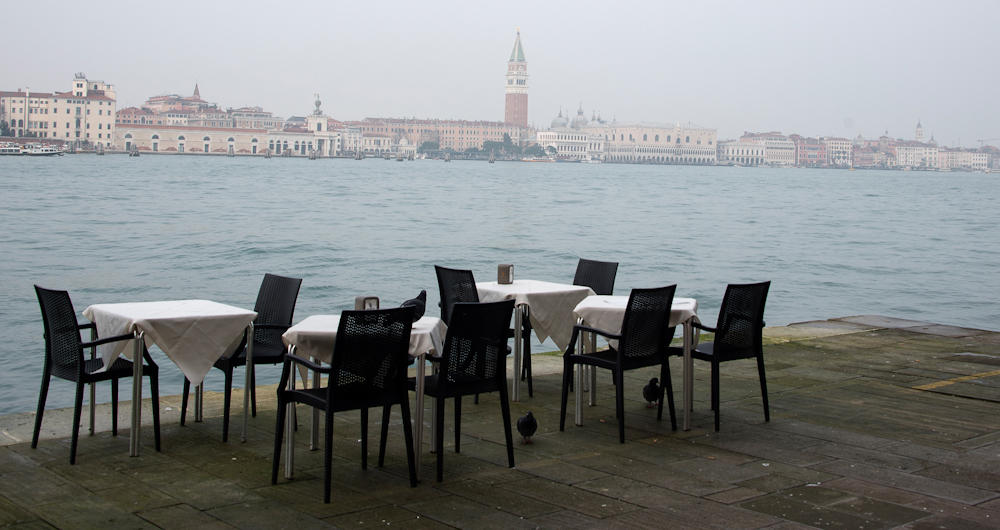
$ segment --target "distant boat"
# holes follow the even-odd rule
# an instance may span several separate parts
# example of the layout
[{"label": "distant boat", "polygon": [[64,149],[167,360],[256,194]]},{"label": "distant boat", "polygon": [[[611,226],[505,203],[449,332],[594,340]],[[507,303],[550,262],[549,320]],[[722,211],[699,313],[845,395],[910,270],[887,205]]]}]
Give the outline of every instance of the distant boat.
[{"label": "distant boat", "polygon": [[451,160],[451,154],[446,152],[444,160],[446,162],[450,162]]},{"label": "distant boat", "polygon": [[488,162],[491,163],[495,163],[495,159],[496,160],[495,154],[491,153]]},{"label": "distant boat", "polygon": [[27,147],[22,150],[22,153],[29,156],[48,156],[63,155],[62,151],[56,147],[50,146],[33,145]]},{"label": "distant boat", "polygon": [[554,159],[546,157],[532,157],[530,158],[522,158],[521,161],[524,162],[539,162],[554,163],[555,161]]},{"label": "distant boat", "polygon": [[5,145],[0,147],[0,155],[22,155],[22,148],[17,145]]}]

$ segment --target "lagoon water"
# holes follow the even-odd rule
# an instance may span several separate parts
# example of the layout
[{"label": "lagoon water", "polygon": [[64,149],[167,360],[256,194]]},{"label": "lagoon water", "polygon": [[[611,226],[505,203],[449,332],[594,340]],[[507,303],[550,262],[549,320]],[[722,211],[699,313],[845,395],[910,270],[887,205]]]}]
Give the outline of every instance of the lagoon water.
[{"label": "lagoon water", "polygon": [[[252,309],[264,272],[304,278],[294,319],[351,309],[355,295],[376,295],[389,307],[428,289],[430,314],[437,314],[438,294],[433,264],[472,269],[480,280],[494,279],[497,263],[514,263],[514,277],[571,283],[578,257],[621,262],[614,291],[625,296],[631,288],[678,284],[677,296],[698,298],[702,320],[713,324],[727,283],[772,280],[765,318],[770,325],[862,314],[877,314],[985,329],[1000,330],[1000,202],[1000,177],[987,174],[668,166],[415,161],[411,162],[163,156],[140,157],[79,155],[50,158],[6,157],[0,159],[0,360],[0,415],[35,409],[44,353],[40,314],[32,285],[68,290],[78,312],[94,303],[203,298]],[[179,394],[183,377],[172,362],[153,351],[161,370],[161,394]],[[72,406],[73,385],[54,379],[47,407]],[[222,374],[215,370],[206,380],[208,390],[222,390]],[[276,383],[278,371],[260,368],[258,383]],[[110,400],[109,384],[100,386],[98,400]],[[556,349],[548,343],[534,346],[536,352]]]}]

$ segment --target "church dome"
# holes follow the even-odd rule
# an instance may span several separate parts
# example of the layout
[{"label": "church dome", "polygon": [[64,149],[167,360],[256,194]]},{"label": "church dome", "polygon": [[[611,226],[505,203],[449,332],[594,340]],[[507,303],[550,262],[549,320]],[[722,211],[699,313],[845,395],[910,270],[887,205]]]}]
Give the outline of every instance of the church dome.
[{"label": "church dome", "polygon": [[568,126],[569,122],[568,118],[562,116],[561,108],[558,116],[552,120],[551,124],[551,128],[554,129],[560,128],[564,128]]},{"label": "church dome", "polygon": [[577,116],[574,117],[570,125],[571,128],[577,129],[587,126],[588,120],[584,114],[582,107],[578,111]]}]

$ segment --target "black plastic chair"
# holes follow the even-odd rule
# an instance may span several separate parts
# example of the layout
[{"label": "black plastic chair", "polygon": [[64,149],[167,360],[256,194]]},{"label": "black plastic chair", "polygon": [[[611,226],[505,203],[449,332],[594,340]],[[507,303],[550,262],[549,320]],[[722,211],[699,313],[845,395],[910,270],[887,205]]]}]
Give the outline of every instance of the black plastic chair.
[{"label": "black plastic chair", "polygon": [[[297,297],[301,285],[302,279],[284,277],[267,273],[262,282],[254,309],[258,314],[254,321],[253,366],[264,364],[281,364],[286,349],[280,336],[291,326]],[[245,337],[231,355],[224,356],[215,362],[214,367],[223,371],[225,375],[223,442],[228,440],[233,374],[236,367],[246,366],[246,340]],[[180,426],[185,424],[190,385],[190,381],[185,377],[183,389]],[[256,417],[255,374],[251,373],[251,391],[252,416]]]},{"label": "black plastic chair", "polygon": [[573,285],[584,286],[590,287],[597,295],[612,295],[617,269],[619,264],[616,262],[606,262],[583,259],[581,258],[578,263],[573,283]]},{"label": "black plastic chair", "polygon": [[[118,399],[118,379],[133,377],[133,363],[123,358],[118,358],[106,371],[96,372],[105,366],[102,358],[84,359],[84,349],[109,343],[134,339],[133,333],[83,342],[79,330],[90,329],[96,337],[96,324],[79,324],[68,292],[45,289],[34,285],[41,309],[45,333],[45,358],[39,400],[31,446],[37,448],[40,430],[51,376],[75,382],[76,386],[74,414],[71,444],[70,465],[75,463],[84,391],[84,385],[110,380],[112,397],[112,433],[117,437]],[[160,434],[158,383],[158,368],[144,347],[143,375],[149,376],[154,427],[155,448],[158,453],[161,449]]]},{"label": "black plastic chair", "polygon": [[[425,377],[424,394],[436,398],[436,426],[437,481],[441,482],[443,477],[444,399],[454,398],[455,426],[455,453],[460,452],[461,396],[493,392],[499,392],[508,455],[509,467],[514,468],[513,442],[506,376],[506,358],[509,323],[514,309],[514,299],[488,303],[472,303],[458,302],[451,306],[451,323],[448,328],[439,372]],[[410,390],[415,390],[415,379],[409,379]]]},{"label": "black plastic chair", "polygon": [[711,402],[715,417],[715,430],[720,431],[719,383],[719,367],[720,363],[734,360],[756,358],[764,408],[765,421],[769,421],[769,412],[762,344],[762,329],[766,326],[763,317],[770,281],[752,284],[728,284],[715,329],[695,322],[694,327],[715,333],[714,342],[700,344],[692,352],[692,358],[711,362]]},{"label": "black plastic chair", "polygon": [[[436,265],[435,269],[438,281],[441,298],[441,319],[449,326],[452,309],[455,303],[476,303],[480,302],[472,270],[464,270],[444,268]],[[520,376],[522,381],[527,380],[529,398],[533,396],[533,385],[531,369],[531,347],[530,343],[531,329],[530,319],[523,319],[522,326],[522,367]],[[509,328],[508,338],[516,336],[514,328]]]},{"label": "black plastic chair", "polygon": [[[657,411],[657,420],[662,419],[663,397],[667,396],[672,429],[677,430],[672,386],[668,358],[677,352],[668,346],[675,330],[669,327],[670,311],[676,285],[666,287],[650,289],[632,289],[623,320],[621,334],[615,334],[585,326],[575,325],[569,346],[564,355],[564,369],[561,402],[560,431],[564,430],[568,395],[575,364],[586,365],[611,370],[616,386],[616,410],[619,427],[620,442],[625,443],[624,419],[624,402],[623,371],[661,365],[661,382]],[[619,340],[618,350],[610,348],[596,353],[574,354],[579,332],[595,333],[609,339]]]},{"label": "black plastic chair", "polygon": [[[325,453],[324,502],[330,503],[333,420],[336,412],[359,409],[361,416],[361,436],[362,469],[367,468],[368,408],[400,405],[401,409],[411,487],[416,487],[416,469],[407,385],[406,368],[410,361],[408,353],[414,310],[412,306],[398,308],[363,311],[342,311],[331,363],[327,368],[292,354],[286,354],[277,394],[277,418],[272,476],[272,485],[277,483],[281,446],[288,403],[299,403],[326,411],[324,449]],[[294,386],[293,363],[328,376],[326,387],[303,389],[288,389],[289,380]]]}]

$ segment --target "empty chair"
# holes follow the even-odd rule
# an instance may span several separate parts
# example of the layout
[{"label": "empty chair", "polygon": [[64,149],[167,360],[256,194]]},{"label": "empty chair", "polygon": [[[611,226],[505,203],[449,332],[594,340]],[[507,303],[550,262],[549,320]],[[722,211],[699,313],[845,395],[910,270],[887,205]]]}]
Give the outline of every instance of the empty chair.
[{"label": "empty chair", "polygon": [[[435,266],[441,299],[441,318],[446,325],[450,325],[450,318],[454,304],[464,302],[475,303],[480,301],[473,274],[471,270],[452,269]],[[527,380],[529,397],[533,397],[533,386],[531,370],[531,351],[530,342],[531,330],[530,319],[526,318],[523,320],[522,335],[522,367],[521,380]],[[515,337],[514,329],[509,328],[508,337]]]},{"label": "empty chair", "polygon": [[[274,275],[269,273],[264,276],[254,309],[258,314],[254,321],[253,365],[281,363],[286,349],[280,336],[291,326],[297,297],[302,280]],[[246,365],[246,342],[245,338],[231,355],[220,357],[213,366],[223,371],[225,375],[223,438],[224,443],[228,439],[233,373],[236,367]],[[190,382],[185,378],[184,382],[180,426],[185,424]],[[251,392],[252,416],[256,417],[255,378],[252,372],[251,385],[247,390]]]},{"label": "empty chair", "polygon": [[[585,365],[611,370],[616,389],[616,409],[619,427],[620,442],[625,443],[624,420],[624,394],[623,371],[659,365],[661,369],[660,377],[661,383],[657,411],[657,420],[662,418],[664,393],[667,397],[672,430],[676,430],[676,420],[668,358],[677,353],[668,346],[675,330],[669,327],[670,311],[676,285],[666,287],[650,289],[632,289],[627,305],[620,334],[613,334],[606,331],[579,325],[575,326],[569,346],[564,355],[564,369],[561,402],[560,431],[564,430],[568,395],[575,364]],[[580,354],[574,353],[579,332],[591,332],[619,342],[617,349],[610,348],[596,353]]]},{"label": "empty chair", "polygon": [[583,259],[581,257],[578,264],[573,282],[573,285],[584,286],[590,287],[596,295],[612,295],[618,264],[617,262],[606,262]]},{"label": "empty chair", "polygon": [[[84,349],[109,343],[134,339],[133,333],[83,342],[79,330],[92,329],[92,336],[96,337],[96,326],[92,323],[79,325],[68,292],[45,289],[34,285],[40,306],[45,330],[45,355],[42,381],[31,446],[36,449],[38,440],[51,376],[75,382],[76,387],[70,458],[70,463],[75,464],[84,385],[111,380],[112,408],[112,433],[117,436],[118,379],[133,377],[133,364],[125,358],[118,358],[107,370],[99,371],[105,366],[102,358],[84,359]],[[160,452],[160,433],[158,387],[158,367],[143,347],[145,362],[142,374],[149,377],[154,425],[155,449]]]},{"label": "empty chair", "polygon": [[700,344],[692,352],[693,358],[711,363],[711,402],[715,417],[715,431],[720,429],[719,396],[719,363],[740,359],[756,358],[763,402],[765,421],[769,421],[769,412],[762,344],[762,330],[765,326],[763,315],[770,282],[751,284],[728,284],[719,314],[717,324],[714,328],[695,323],[695,327],[715,333],[714,341]]},{"label": "empty chair", "polygon": [[[443,478],[444,399],[454,398],[455,424],[455,453],[460,452],[461,412],[462,396],[493,392],[499,392],[500,402],[506,441],[509,467],[514,468],[513,442],[506,380],[505,359],[507,353],[508,327],[514,308],[513,299],[489,303],[468,303],[460,302],[453,304],[451,318],[440,362],[440,370],[436,374],[425,376],[424,394],[436,398],[436,425],[437,481],[441,482]],[[415,380],[410,380],[410,388],[415,389]]]},{"label": "empty chair", "polygon": [[[286,354],[277,394],[278,401],[272,476],[272,485],[277,483],[281,445],[288,403],[300,403],[325,411],[326,415],[323,447],[325,452],[324,503],[330,503],[332,450],[332,438],[335,413],[359,409],[361,416],[362,444],[362,468],[367,469],[368,408],[400,405],[411,486],[416,487],[416,473],[407,385],[406,368],[410,361],[408,351],[414,311],[412,306],[391,309],[360,311],[346,311],[342,312],[330,366],[325,367],[292,354]],[[294,389],[294,376],[291,371],[293,363],[327,376],[327,387]],[[287,388],[290,381],[293,388]]]}]

